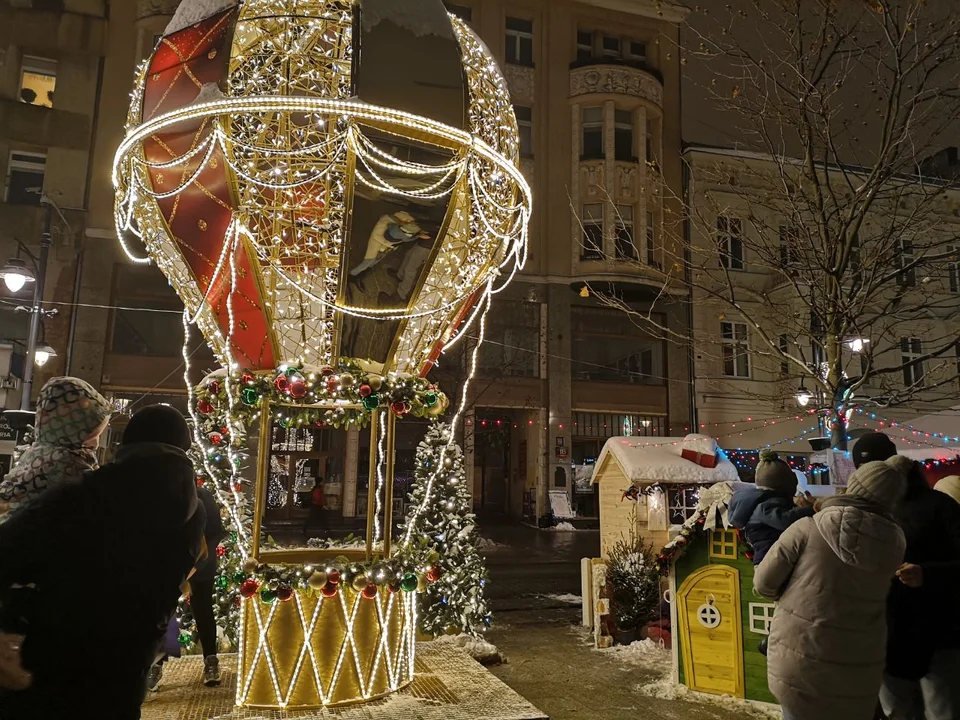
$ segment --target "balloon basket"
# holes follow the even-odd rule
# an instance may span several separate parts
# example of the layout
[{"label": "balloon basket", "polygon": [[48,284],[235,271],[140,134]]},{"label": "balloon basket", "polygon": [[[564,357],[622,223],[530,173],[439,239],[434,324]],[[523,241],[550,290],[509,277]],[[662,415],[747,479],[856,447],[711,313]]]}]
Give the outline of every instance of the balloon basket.
[{"label": "balloon basket", "polygon": [[265,603],[257,596],[243,600],[242,634],[238,660],[237,705],[243,707],[285,709],[325,707],[370,701],[400,690],[413,681],[416,640],[416,592],[391,592],[383,586],[375,597],[369,599],[349,588],[340,587],[332,598],[310,591],[295,591],[289,600]]}]

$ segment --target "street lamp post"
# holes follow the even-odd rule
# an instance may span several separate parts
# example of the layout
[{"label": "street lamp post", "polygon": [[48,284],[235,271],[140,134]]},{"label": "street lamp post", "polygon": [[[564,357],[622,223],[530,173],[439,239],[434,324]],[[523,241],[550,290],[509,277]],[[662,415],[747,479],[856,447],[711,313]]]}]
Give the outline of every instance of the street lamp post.
[{"label": "street lamp post", "polygon": [[42,305],[48,259],[51,245],[52,205],[47,201],[38,264],[38,270],[35,284],[28,337],[27,352],[25,360],[21,403],[20,407],[21,411],[29,411],[31,400],[34,370],[42,311]]}]

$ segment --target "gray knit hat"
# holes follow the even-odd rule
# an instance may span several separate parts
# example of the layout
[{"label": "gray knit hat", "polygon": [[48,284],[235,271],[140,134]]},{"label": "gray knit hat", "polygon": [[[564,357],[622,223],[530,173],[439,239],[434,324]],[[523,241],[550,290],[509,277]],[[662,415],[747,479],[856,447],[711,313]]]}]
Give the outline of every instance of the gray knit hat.
[{"label": "gray knit hat", "polygon": [[846,493],[869,501],[887,510],[891,510],[906,496],[907,484],[901,469],[896,462],[884,461],[876,461],[866,463],[856,470],[849,479]]},{"label": "gray knit hat", "polygon": [[798,485],[798,480],[792,468],[774,452],[770,450],[765,450],[760,453],[760,458],[755,471],[756,486],[776,491],[778,494],[790,497],[796,494]]}]

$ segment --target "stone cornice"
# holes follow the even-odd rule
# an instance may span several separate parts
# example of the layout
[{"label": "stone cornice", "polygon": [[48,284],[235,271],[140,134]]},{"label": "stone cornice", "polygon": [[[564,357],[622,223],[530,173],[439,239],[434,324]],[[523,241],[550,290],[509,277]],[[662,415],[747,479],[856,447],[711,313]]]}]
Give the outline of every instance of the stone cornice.
[{"label": "stone cornice", "polygon": [[137,12],[136,16],[138,20],[156,16],[172,16],[175,12],[179,4],[179,0],[137,0]]},{"label": "stone cornice", "polygon": [[577,0],[583,4],[603,8],[658,20],[676,23],[685,21],[690,13],[689,9],[671,0]]},{"label": "stone cornice", "polygon": [[642,70],[625,66],[600,64],[571,69],[570,88],[570,96],[575,97],[587,94],[621,94],[641,98],[661,107],[663,90],[659,81],[650,74]]}]

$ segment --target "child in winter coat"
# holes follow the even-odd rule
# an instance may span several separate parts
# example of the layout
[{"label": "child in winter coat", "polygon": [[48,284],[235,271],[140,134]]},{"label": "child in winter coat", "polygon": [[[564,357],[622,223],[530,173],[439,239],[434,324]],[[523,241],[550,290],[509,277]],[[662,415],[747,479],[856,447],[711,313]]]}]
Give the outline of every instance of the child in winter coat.
[{"label": "child in winter coat", "polygon": [[6,504],[1,510],[11,511],[43,494],[46,490],[68,482],[79,482],[85,473],[97,469],[96,450],[100,436],[108,424],[111,413],[110,404],[85,381],[71,377],[57,377],[46,383],[39,393],[36,413],[35,442],[26,450],[0,484],[0,503]]},{"label": "child in winter coat", "polygon": [[[812,516],[814,512],[811,502],[807,499],[801,500],[799,506],[795,501],[798,483],[794,470],[773,451],[765,450],[761,454],[755,473],[756,487],[746,487],[736,491],[730,501],[730,520],[732,525],[740,529],[744,538],[753,548],[753,564],[758,566],[769,550],[789,526],[803,518]],[[767,648],[767,638],[760,642],[759,651],[765,655]]]}]

